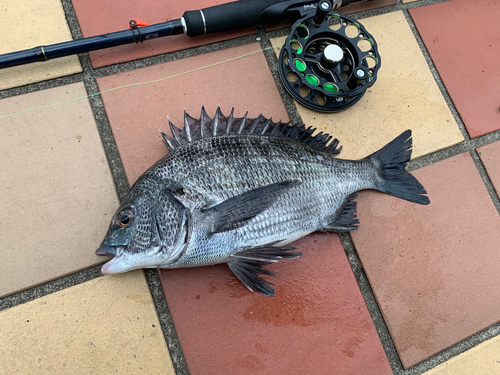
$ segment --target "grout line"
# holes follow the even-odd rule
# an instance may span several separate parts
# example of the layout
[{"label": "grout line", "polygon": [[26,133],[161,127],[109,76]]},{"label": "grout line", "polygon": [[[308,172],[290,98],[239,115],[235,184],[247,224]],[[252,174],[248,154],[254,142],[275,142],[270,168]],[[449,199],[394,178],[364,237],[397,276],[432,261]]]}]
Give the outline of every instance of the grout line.
[{"label": "grout line", "polygon": [[364,300],[369,312],[389,362],[394,374],[398,374],[402,369],[402,364],[391,336],[377,301],[361,262],[356,251],[350,235],[347,233],[338,233],[339,237],[355,277]]},{"label": "grout line", "polygon": [[76,13],[70,0],[61,0],[66,19],[73,39],[77,39],[84,38],[77,18]]},{"label": "grout line", "polygon": [[67,76],[56,78],[49,80],[39,82],[11,88],[10,89],[0,90],[0,99],[4,99],[40,91],[53,88],[60,87],[83,81],[83,72]]},{"label": "grout line", "polygon": [[158,316],[174,368],[176,375],[189,375],[189,371],[182,350],[181,346],[168,306],[160,281],[159,272],[157,269],[146,269],[145,273],[149,288],[150,289]]},{"label": "grout line", "polygon": [[476,346],[487,340],[500,335],[500,321],[474,334],[434,355],[429,357],[406,370],[402,369],[395,372],[394,375],[420,375],[460,354],[464,353]]},{"label": "grout line", "polygon": [[61,290],[89,281],[102,276],[100,270],[102,265],[100,264],[59,278],[30,288],[23,291],[0,298],[0,311],[22,304],[26,303]]},{"label": "grout line", "polygon": [[499,196],[494,187],[492,183],[484,165],[481,159],[477,150],[473,148],[470,152],[472,158],[481,177],[484,185],[489,194],[492,201],[500,216],[500,201]]},{"label": "grout line", "polygon": [[[95,118],[96,123],[108,161],[116,188],[120,201],[124,199],[130,188],[118,150],[108,117],[107,117],[103,101],[101,95],[96,95],[88,98]],[[88,94],[93,94],[99,92],[99,89],[96,80],[89,74],[85,76],[84,82]]]}]

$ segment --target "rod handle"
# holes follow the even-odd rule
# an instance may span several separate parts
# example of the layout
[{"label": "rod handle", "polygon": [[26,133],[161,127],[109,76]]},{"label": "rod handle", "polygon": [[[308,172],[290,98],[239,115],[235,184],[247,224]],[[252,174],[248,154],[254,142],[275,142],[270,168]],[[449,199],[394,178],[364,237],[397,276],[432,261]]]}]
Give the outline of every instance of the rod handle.
[{"label": "rod handle", "polygon": [[[205,34],[225,31],[254,26],[267,20],[258,19],[266,9],[276,4],[283,3],[284,6],[293,1],[287,0],[241,0],[205,8],[200,10],[186,11],[182,17],[184,21],[186,35],[192,37]],[[281,20],[277,19],[275,21],[279,22]]]}]

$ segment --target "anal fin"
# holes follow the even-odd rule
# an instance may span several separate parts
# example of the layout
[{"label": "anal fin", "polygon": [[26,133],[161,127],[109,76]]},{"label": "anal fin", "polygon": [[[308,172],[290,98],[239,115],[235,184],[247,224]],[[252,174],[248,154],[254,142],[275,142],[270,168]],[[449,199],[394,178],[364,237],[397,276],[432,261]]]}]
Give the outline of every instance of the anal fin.
[{"label": "anal fin", "polygon": [[274,296],[274,285],[268,281],[261,278],[259,274],[271,276],[275,276],[274,273],[262,267],[280,259],[294,259],[303,255],[299,252],[292,252],[293,247],[273,247],[278,242],[273,243],[254,248],[244,250],[234,254],[231,256],[232,260],[228,262],[228,266],[233,272],[248,289],[252,291],[256,291],[265,296]]},{"label": "anal fin", "polygon": [[347,197],[346,202],[341,213],[339,214],[333,222],[323,228],[323,229],[327,231],[344,232],[349,231],[356,230],[359,223],[356,213],[357,204],[352,200],[357,197],[357,193],[353,193]]}]

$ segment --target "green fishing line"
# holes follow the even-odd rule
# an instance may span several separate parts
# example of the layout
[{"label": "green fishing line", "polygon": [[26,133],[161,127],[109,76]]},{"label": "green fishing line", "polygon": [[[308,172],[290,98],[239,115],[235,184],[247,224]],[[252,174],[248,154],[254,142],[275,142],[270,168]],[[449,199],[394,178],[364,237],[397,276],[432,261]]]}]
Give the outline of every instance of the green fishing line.
[{"label": "green fishing line", "polygon": [[205,66],[193,69],[173,75],[155,80],[137,83],[122,86],[114,88],[73,99],[61,102],[35,108],[27,110],[6,115],[0,116],[0,119],[14,116],[30,112],[52,107],[65,104],[99,95],[116,90],[142,85],[158,82],[173,78],[190,73],[213,67],[242,58],[246,57],[250,55],[284,45],[284,43],[276,45],[262,49],[257,50],[249,53],[232,58]]}]

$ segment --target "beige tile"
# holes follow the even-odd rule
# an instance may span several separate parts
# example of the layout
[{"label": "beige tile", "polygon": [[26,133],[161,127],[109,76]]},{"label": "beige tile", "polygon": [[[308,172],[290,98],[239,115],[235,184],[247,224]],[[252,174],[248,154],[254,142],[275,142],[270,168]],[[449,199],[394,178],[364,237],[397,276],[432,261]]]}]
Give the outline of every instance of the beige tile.
[{"label": "beige tile", "polygon": [[423,374],[425,375],[496,375],[500,374],[500,336],[497,336],[459,355]]},{"label": "beige tile", "polygon": [[[435,82],[408,24],[401,11],[390,13],[360,20],[377,42],[381,58],[381,65],[376,82],[365,94],[358,103],[341,113],[325,114],[313,111],[297,104],[298,111],[303,121],[307,126],[311,125],[338,138],[344,147],[341,156],[345,158],[361,158],[378,149],[406,129],[412,129],[414,137],[414,158],[442,149],[463,141],[463,137]],[[272,40],[273,45],[283,43],[284,37]]]},{"label": "beige tile", "polygon": [[[32,0],[28,1],[10,0],[5,0],[0,3],[0,23],[2,30],[2,34],[0,46],[0,54],[8,53],[20,50],[72,40],[71,35],[60,0]],[[78,57],[75,55],[49,61],[8,68],[0,70],[0,90],[37,82],[81,72],[82,70]]]},{"label": "beige tile", "polygon": [[2,337],[0,341],[0,374],[7,374],[150,374],[175,375],[169,354],[143,271],[135,271],[126,274],[101,277],[12,308],[0,312],[0,330]]},{"label": "beige tile", "polygon": [[403,4],[414,2],[418,1],[420,0],[402,0]]},{"label": "beige tile", "polygon": [[[78,101],[0,119],[0,205],[3,217],[0,234],[0,297],[21,290],[102,262],[94,253],[106,231],[110,218],[119,203],[112,178],[88,99]],[[66,86],[10,98],[0,101],[0,116],[85,96],[86,91],[82,82]]]}]

